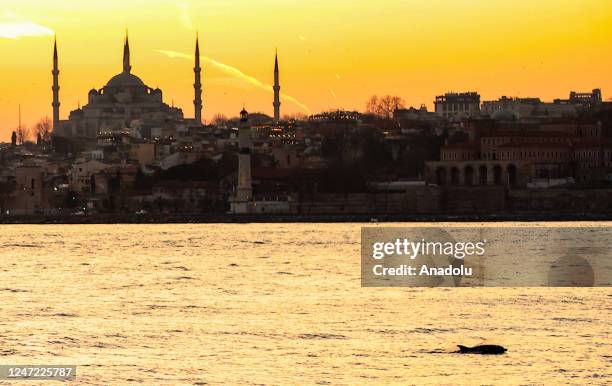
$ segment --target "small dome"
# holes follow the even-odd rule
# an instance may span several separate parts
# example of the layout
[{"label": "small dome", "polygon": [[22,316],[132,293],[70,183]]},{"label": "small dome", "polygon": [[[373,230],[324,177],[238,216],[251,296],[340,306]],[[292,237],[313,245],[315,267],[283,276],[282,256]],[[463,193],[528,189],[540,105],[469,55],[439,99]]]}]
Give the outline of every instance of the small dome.
[{"label": "small dome", "polygon": [[502,109],[494,113],[492,116],[493,119],[503,121],[512,121],[516,120],[516,117],[514,113],[506,109]]},{"label": "small dome", "polygon": [[248,113],[244,107],[240,113],[240,120],[243,121],[247,121],[248,119]]},{"label": "small dome", "polygon": [[130,73],[124,72],[117,75],[110,79],[106,86],[106,87],[113,88],[138,87],[145,87],[144,82],[138,77]]}]

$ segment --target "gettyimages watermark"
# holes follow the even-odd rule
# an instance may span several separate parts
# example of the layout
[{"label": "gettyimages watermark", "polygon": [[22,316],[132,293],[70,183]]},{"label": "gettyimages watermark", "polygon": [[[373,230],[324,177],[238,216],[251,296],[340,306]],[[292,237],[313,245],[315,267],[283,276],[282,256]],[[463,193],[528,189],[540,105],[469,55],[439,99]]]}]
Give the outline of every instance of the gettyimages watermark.
[{"label": "gettyimages watermark", "polygon": [[363,227],[361,234],[361,283],[365,287],[567,287],[612,286],[612,250],[608,247],[612,235],[612,228],[603,227],[591,228],[531,227],[402,227]]}]

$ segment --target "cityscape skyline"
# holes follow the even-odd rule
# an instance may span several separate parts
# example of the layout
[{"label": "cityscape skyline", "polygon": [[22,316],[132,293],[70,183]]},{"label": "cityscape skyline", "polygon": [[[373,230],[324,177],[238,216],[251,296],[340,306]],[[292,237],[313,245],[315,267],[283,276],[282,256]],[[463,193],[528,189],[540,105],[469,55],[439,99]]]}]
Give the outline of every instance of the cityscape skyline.
[{"label": "cityscape skyline", "polygon": [[612,301],[612,109],[612,0],[0,0],[0,254],[5,262],[0,274],[4,321],[0,383],[22,380],[70,381],[82,384],[237,384],[425,384],[590,384],[611,382],[609,330]]},{"label": "cityscape skyline", "polygon": [[[261,111],[273,117],[273,58],[275,47],[279,48],[283,91],[290,95],[282,99],[282,114],[311,113],[339,108],[363,111],[370,95],[390,94],[402,97],[408,106],[424,103],[431,111],[435,96],[448,91],[479,91],[484,101],[502,96],[540,97],[546,101],[565,96],[569,90],[588,91],[598,86],[605,91],[612,87],[604,72],[612,63],[610,56],[603,48],[610,38],[610,6],[591,1],[554,10],[548,1],[532,9],[535,15],[526,14],[531,5],[500,7],[498,12],[511,11],[530,20],[542,17],[541,29],[526,39],[523,22],[517,19],[514,28],[520,38],[508,35],[508,20],[503,16],[489,36],[482,36],[482,23],[476,29],[447,16],[449,10],[433,12],[430,6],[411,4],[429,22],[427,30],[443,22],[432,17],[437,15],[447,22],[433,40],[417,40],[405,50],[390,43],[403,36],[409,28],[401,28],[391,11],[407,10],[405,3],[392,1],[383,9],[359,3],[344,13],[374,11],[371,22],[380,23],[384,15],[389,19],[387,35],[370,28],[367,38],[349,21],[329,29],[326,42],[315,29],[309,34],[276,33],[288,23],[277,20],[257,26],[246,16],[251,6],[237,7],[242,2],[232,2],[225,7],[217,5],[218,15],[192,1],[170,6],[174,13],[164,14],[165,2],[152,2],[148,10],[149,17],[179,28],[160,36],[161,29],[143,26],[143,18],[130,13],[130,20],[110,20],[107,13],[120,5],[112,0],[103,9],[86,2],[80,6],[81,22],[74,19],[62,9],[65,24],[53,18],[53,1],[37,10],[27,1],[20,4],[10,2],[0,20],[0,49],[8,53],[1,81],[6,87],[0,94],[0,135],[7,137],[18,124],[18,107],[21,103],[23,125],[31,126],[42,117],[52,117],[51,96],[53,34],[57,32],[60,53],[61,119],[86,101],[88,89],[101,87],[110,74],[116,73],[119,60],[117,53],[123,39],[124,27],[114,25],[121,23],[129,26],[134,69],[146,83],[164,90],[164,101],[181,108],[187,118],[193,116],[193,50],[194,35],[199,29],[202,54],[203,119],[209,121],[217,113],[234,116],[239,107],[246,104],[252,112]],[[483,3],[475,2],[463,12],[479,20],[494,11]],[[99,34],[80,28],[89,21],[94,32],[104,22],[109,33]],[[226,11],[237,10],[229,32],[221,20],[228,21]],[[339,1],[330,6],[323,19],[342,11]],[[494,39],[499,46],[488,46],[489,55],[474,55]],[[290,8],[272,1],[264,1],[257,4],[279,7],[286,13]],[[446,48],[446,61],[435,61],[441,54],[433,50]],[[373,38],[392,37],[374,46]],[[457,34],[449,35],[450,29],[463,27]],[[477,38],[468,45],[462,37]],[[371,55],[372,46],[378,47],[378,55]],[[91,20],[97,10],[100,20]],[[450,7],[447,1],[433,2]],[[300,18],[296,25],[309,24]],[[130,9],[140,2],[124,5]],[[354,31],[351,36],[337,32]],[[253,44],[243,43],[250,36]],[[26,71],[29,82],[23,82]],[[245,35],[251,29],[253,36]]]}]

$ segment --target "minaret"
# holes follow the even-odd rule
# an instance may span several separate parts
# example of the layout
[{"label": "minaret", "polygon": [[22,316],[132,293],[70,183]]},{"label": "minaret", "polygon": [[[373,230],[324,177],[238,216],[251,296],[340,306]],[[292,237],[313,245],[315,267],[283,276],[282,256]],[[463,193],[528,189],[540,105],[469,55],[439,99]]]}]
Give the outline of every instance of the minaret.
[{"label": "minaret", "polygon": [[280,122],[280,104],[281,106],[280,97],[279,71],[278,62],[278,56],[276,52],[275,58],[274,79],[274,84],[273,88],[274,92],[274,100],[273,104],[274,108],[274,122]]},{"label": "minaret", "polygon": [[244,109],[240,112],[239,135],[239,159],[238,182],[236,197],[236,201],[241,202],[252,201],[251,161],[251,137],[250,128],[248,120],[248,112]]},{"label": "minaret", "polygon": [[60,105],[59,98],[59,73],[58,60],[57,45],[56,38],[54,38],[53,68],[52,72],[53,78],[53,84],[52,88],[53,94],[53,100],[52,104],[53,110],[53,131],[58,130],[59,126],[59,109]]},{"label": "minaret", "polygon": [[130,73],[131,71],[130,58],[130,53],[128,35],[128,31],[126,30],[125,42],[124,46],[123,59],[123,72],[126,73]]},{"label": "minaret", "polygon": [[202,125],[202,97],[201,74],[200,59],[199,42],[199,38],[196,33],[195,59],[194,76],[195,76],[194,89],[194,108],[195,112],[194,115],[195,121],[197,125]]}]

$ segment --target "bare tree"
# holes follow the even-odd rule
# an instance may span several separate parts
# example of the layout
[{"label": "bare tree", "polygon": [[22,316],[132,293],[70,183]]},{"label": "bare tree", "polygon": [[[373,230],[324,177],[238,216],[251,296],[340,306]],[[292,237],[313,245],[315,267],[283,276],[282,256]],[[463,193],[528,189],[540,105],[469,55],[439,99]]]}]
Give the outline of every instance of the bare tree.
[{"label": "bare tree", "polygon": [[220,113],[218,113],[214,115],[211,121],[212,124],[215,125],[220,125],[225,124],[228,120],[228,118],[224,115]]},{"label": "bare tree", "polygon": [[23,145],[28,139],[30,135],[30,131],[27,127],[23,126],[19,126],[15,131],[17,136],[17,142],[21,145]]},{"label": "bare tree", "polygon": [[48,117],[44,117],[35,125],[34,129],[36,136],[41,138],[40,139],[44,142],[46,142],[50,141],[51,137],[51,133],[52,125],[51,121]]},{"label": "bare tree", "polygon": [[379,98],[378,96],[374,95],[368,101],[366,105],[366,112],[376,115],[380,117],[389,119],[393,118],[394,111],[405,107],[405,101],[401,97],[388,95]]},{"label": "bare tree", "polygon": [[377,95],[374,95],[367,101],[366,106],[366,112],[371,114],[378,115],[378,108],[379,104],[378,97]]}]

